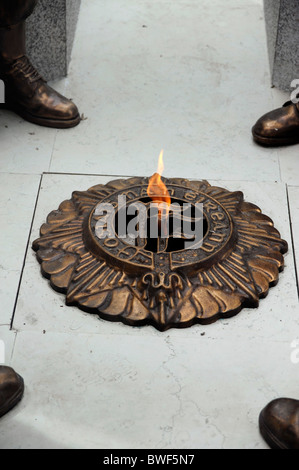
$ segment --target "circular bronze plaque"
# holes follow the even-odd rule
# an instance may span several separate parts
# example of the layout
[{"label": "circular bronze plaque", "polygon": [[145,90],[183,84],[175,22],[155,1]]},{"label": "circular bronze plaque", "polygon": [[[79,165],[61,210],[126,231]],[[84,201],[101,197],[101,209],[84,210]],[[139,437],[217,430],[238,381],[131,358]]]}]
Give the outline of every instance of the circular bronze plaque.
[{"label": "circular bronze plaque", "polygon": [[131,325],[153,324],[158,329],[165,330],[171,327],[185,327],[196,323],[211,323],[222,317],[232,316],[240,311],[243,306],[257,307],[260,299],[268,293],[269,287],[276,284],[284,263],[283,256],[288,247],[268,217],[262,214],[258,207],[244,201],[243,194],[212,186],[207,181],[191,181],[183,179],[163,179],[173,202],[182,205],[202,205],[205,228],[201,243],[190,249],[185,249],[174,239],[167,240],[161,249],[155,250],[149,247],[148,238],[133,243],[114,230],[110,236],[103,238],[98,234],[98,224],[102,216],[100,208],[107,204],[117,213],[121,210],[120,203],[125,196],[125,204],[140,203],[147,207],[147,196],[148,178],[136,178],[116,180],[104,185],[95,186],[84,192],[74,192],[71,200],[63,202],[57,211],[53,211],[41,229],[41,237],[32,244],[42,265],[42,273],[51,280],[51,286],[66,294],[66,305],[76,305],[109,320],[120,320]]}]

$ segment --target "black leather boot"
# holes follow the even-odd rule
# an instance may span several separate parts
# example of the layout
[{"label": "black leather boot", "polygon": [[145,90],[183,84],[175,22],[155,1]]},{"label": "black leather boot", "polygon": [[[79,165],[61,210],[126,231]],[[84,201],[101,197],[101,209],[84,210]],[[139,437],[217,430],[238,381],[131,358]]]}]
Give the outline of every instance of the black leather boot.
[{"label": "black leather boot", "polygon": [[25,40],[25,20],[32,12],[37,2],[36,0],[10,0],[9,2],[6,0],[0,4],[0,79],[5,83],[5,103],[2,107],[12,110],[26,120],[42,126],[58,128],[69,128],[78,125],[80,121],[80,117],[78,109],[74,103],[63,96],[47,85],[46,81],[36,70],[32,65],[26,55]]},{"label": "black leather boot", "polygon": [[12,368],[5,366],[0,366],[0,417],[7,413],[10,410],[20,401],[23,395],[24,391],[24,382],[22,377],[15,372]]},{"label": "black leather boot", "polygon": [[299,450],[299,401],[285,398],[281,398],[273,401],[264,408],[260,414],[259,423],[261,433],[265,440],[272,449],[282,449]]},{"label": "black leather boot", "polygon": [[288,101],[284,106],[268,113],[261,117],[254,126],[252,130],[253,138],[259,145],[271,147],[290,145],[299,143],[299,105]]}]

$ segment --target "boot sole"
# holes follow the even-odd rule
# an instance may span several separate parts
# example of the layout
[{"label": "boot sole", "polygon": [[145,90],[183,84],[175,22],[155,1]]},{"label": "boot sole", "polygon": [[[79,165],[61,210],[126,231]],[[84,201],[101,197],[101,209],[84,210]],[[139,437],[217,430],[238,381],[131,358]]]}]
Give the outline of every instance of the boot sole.
[{"label": "boot sole", "polygon": [[259,417],[259,424],[260,432],[262,436],[271,449],[278,450],[288,450],[288,446],[287,448],[280,440],[278,440],[275,436],[267,426],[264,421],[262,413],[261,413]]},{"label": "boot sole", "polygon": [[0,408],[0,417],[1,417],[7,413],[13,408],[17,405],[22,398],[24,393],[24,381],[22,377],[17,374],[20,384],[19,388],[16,392],[4,406]]},{"label": "boot sole", "polygon": [[60,129],[64,129],[76,127],[80,123],[81,119],[79,114],[74,118],[67,120],[52,119],[40,117],[33,115],[19,106],[6,104],[1,106],[0,105],[0,109],[6,109],[14,112],[27,121],[36,124],[40,126],[53,128]]},{"label": "boot sole", "polygon": [[292,139],[288,138],[274,139],[276,138],[269,138],[263,137],[257,134],[253,131],[252,132],[253,138],[255,142],[265,147],[276,147],[283,146],[294,145],[299,143],[299,136],[297,137]]}]

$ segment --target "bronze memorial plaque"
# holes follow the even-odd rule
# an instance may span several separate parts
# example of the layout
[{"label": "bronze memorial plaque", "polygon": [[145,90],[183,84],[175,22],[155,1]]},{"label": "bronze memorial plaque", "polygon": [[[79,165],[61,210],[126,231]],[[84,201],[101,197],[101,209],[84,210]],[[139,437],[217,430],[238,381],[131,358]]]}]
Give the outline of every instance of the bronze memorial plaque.
[{"label": "bronze memorial plaque", "polygon": [[[274,227],[272,220],[261,212],[257,206],[244,201],[243,193],[212,186],[207,181],[193,181],[177,178],[161,179],[167,188],[171,203],[184,212],[184,207],[202,207],[202,235],[200,243],[191,243],[188,236],[178,235],[174,230],[163,237],[160,232],[153,236],[132,236],[120,233],[119,223],[115,222],[109,236],[102,237],[104,215],[103,208],[112,207],[117,221],[126,216],[128,206],[144,208],[148,220],[151,201],[148,190],[150,178],[135,177],[112,181],[105,185],[97,185],[84,192],[74,192],[71,199],[62,203],[58,210],[50,213],[45,224],[41,228],[40,238],[33,243],[44,276],[50,279],[53,288],[66,294],[66,305],[75,305],[108,320],[121,321],[130,325],[151,324],[162,331],[172,327],[188,327],[195,323],[212,323],[218,319],[235,315],[244,307],[258,307],[259,299],[266,296],[270,287],[276,284],[284,263],[283,254],[287,252],[288,246]],[[195,221],[194,209],[186,218],[191,224]],[[125,220],[134,222],[132,216]]]}]

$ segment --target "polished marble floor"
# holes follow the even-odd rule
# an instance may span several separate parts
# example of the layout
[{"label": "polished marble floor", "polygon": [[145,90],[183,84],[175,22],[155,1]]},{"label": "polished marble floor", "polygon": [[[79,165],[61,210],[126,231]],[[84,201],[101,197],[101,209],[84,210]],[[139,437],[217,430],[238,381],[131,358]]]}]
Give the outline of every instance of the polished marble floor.
[{"label": "polished marble floor", "polygon": [[[296,260],[299,255],[299,177],[298,146],[276,149],[261,148],[251,141],[250,130],[258,116],[288,100],[286,94],[271,88],[262,4],[262,0],[196,0],[163,1],[85,0],[82,4],[69,77],[52,84],[77,103],[84,118],[79,127],[69,130],[50,130],[27,123],[11,113],[0,111],[0,213],[1,233],[0,256],[0,339],[5,343],[5,363],[13,366],[25,379],[26,387],[24,398],[17,407],[0,420],[0,448],[149,448],[154,449],[267,448],[258,431],[258,413],[269,401],[280,396],[299,398],[299,364],[292,362],[292,353],[299,336],[299,314]],[[65,304],[63,295],[53,291],[42,276],[31,245],[47,215],[76,190],[84,190],[117,177],[153,174],[161,147],[165,152],[165,176],[205,179],[231,190],[243,190],[246,200],[256,204],[272,219],[289,246],[279,283],[260,304],[259,309],[245,309],[236,317],[209,325],[161,333],[151,327],[135,328],[105,321]]]}]

